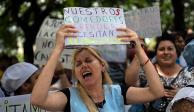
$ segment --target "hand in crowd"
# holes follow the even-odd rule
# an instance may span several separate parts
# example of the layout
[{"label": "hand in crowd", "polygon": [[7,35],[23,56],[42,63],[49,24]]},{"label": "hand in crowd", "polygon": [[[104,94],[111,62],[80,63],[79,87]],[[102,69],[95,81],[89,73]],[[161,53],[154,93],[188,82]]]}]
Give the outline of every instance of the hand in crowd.
[{"label": "hand in crowd", "polygon": [[179,90],[179,88],[173,87],[172,87],[172,89],[165,89],[165,91],[164,96],[171,99],[174,97]]},{"label": "hand in crowd", "polygon": [[140,39],[139,38],[137,34],[137,33],[132,30],[128,28],[118,28],[117,31],[123,32],[117,36],[120,40],[120,41],[124,42],[128,42],[135,45],[133,46],[136,48],[138,48],[140,46],[141,47]]},{"label": "hand in crowd", "polygon": [[73,38],[77,36],[76,34],[78,31],[75,27],[75,26],[68,24],[64,24],[66,25],[61,26],[58,30],[56,34],[56,47],[61,49],[62,50],[63,50],[65,41],[65,38],[69,37],[67,38]]}]

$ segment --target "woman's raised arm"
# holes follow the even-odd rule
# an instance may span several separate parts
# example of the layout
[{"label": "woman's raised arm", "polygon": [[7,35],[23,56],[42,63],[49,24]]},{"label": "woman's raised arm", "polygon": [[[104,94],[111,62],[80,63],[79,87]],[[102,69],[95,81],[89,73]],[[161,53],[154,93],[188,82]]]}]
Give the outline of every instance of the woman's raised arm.
[{"label": "woman's raised arm", "polygon": [[147,80],[148,80],[149,86],[150,87],[143,88],[133,87],[129,87],[126,94],[127,103],[129,104],[134,103],[148,102],[163,96],[164,94],[164,89],[162,83],[161,83],[157,72],[155,69],[155,68],[149,59],[141,46],[140,40],[139,39],[136,33],[130,29],[126,28],[119,28],[118,31],[122,31],[123,33],[119,35],[118,34],[118,39],[119,37],[121,41],[125,42],[129,42],[129,44],[134,44],[135,47],[136,55],[138,58],[139,62],[143,68],[145,72]]},{"label": "woman's raised arm", "polygon": [[49,58],[40,75],[33,89],[31,97],[31,103],[34,105],[47,110],[55,111],[59,111],[64,110],[65,106],[67,102],[67,98],[62,92],[58,92],[50,93],[49,95],[49,90],[54,73],[55,69],[56,69],[57,63],[59,59],[64,48],[65,42],[65,38],[70,37],[76,37],[75,33],[78,32],[73,25],[62,25],[58,30],[56,34],[56,43],[55,47],[52,52]]}]

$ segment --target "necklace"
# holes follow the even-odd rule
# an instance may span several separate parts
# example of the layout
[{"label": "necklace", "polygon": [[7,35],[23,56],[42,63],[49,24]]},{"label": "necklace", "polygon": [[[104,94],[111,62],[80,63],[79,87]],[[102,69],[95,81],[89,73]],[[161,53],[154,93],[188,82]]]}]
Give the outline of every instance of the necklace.
[{"label": "necklace", "polygon": [[156,69],[159,75],[167,78],[173,78],[177,76],[177,74],[181,71],[173,71],[173,69],[172,69],[168,72],[163,72],[164,70],[158,65],[156,65]]},{"label": "necklace", "polygon": [[96,107],[99,108],[103,108],[103,107],[106,102],[105,98],[102,102],[95,103]]},{"label": "necklace", "polygon": [[101,112],[103,109],[103,107],[106,102],[105,98],[102,102],[96,103],[95,104],[99,112]]},{"label": "necklace", "polygon": [[102,90],[102,94],[97,94],[94,96],[93,97],[89,96],[94,103],[98,110],[100,112],[103,110],[103,107],[106,102],[105,97],[103,92]]},{"label": "necklace", "polygon": [[96,106],[99,112],[101,112],[103,109],[103,107],[106,102],[105,98],[103,98],[103,101],[95,103],[93,99],[89,96]]}]

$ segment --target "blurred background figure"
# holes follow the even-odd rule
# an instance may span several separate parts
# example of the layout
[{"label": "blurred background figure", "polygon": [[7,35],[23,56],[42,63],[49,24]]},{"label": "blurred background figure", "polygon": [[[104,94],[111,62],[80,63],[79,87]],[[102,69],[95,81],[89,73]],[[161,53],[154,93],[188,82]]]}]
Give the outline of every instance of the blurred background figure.
[{"label": "blurred background figure", "polygon": [[194,66],[194,39],[190,41],[185,47],[183,53],[183,55],[189,67],[190,66]]},{"label": "blurred background figure", "polygon": [[[134,47],[134,45],[133,47],[130,43],[127,47],[127,59],[126,64],[127,62],[127,67],[125,71],[125,82],[127,86],[143,87],[145,87],[145,83],[142,83],[143,79],[142,81],[136,81],[138,80],[136,79],[141,80],[141,78],[145,78],[146,77],[141,77],[142,75],[145,76],[145,72],[144,72],[142,67],[141,66],[139,61],[136,55],[136,53]],[[140,38],[141,45],[147,55],[148,55],[148,53],[147,46],[146,46],[144,38]],[[141,82],[141,84],[139,83],[135,83],[137,82]]]},{"label": "blurred background figure", "polygon": [[[145,86],[147,82],[145,79],[141,79],[144,78],[145,78],[145,73],[136,55],[136,53],[134,48],[135,47],[130,44],[128,45],[127,46],[127,59],[126,64],[127,62],[127,67],[125,71],[125,83],[127,87],[133,86],[134,87],[145,87]],[[144,104],[143,103],[141,104],[135,104],[131,105],[131,106],[128,111],[129,112],[145,112],[146,110],[146,108]],[[144,50],[148,56],[148,50],[146,45],[145,42],[144,38],[140,38],[141,45]]]},{"label": "blurred background figure", "polygon": [[193,38],[194,40],[194,33],[192,29],[190,28],[188,29],[187,30],[185,36],[185,44],[188,44]]},{"label": "blurred background figure", "polygon": [[182,67],[186,67],[187,65],[187,64],[183,56],[183,52],[185,45],[185,41],[183,36],[184,35],[179,32],[173,32],[172,35],[174,35],[175,40],[175,44],[177,51],[178,56],[177,61],[177,63],[181,65]]},{"label": "blurred background figure", "polygon": [[40,72],[36,66],[32,64],[24,62],[19,62],[21,63],[17,63],[7,68],[4,73],[1,80],[1,88],[6,96],[20,95],[27,94],[31,93],[34,85],[38,76],[40,73]]},{"label": "blurred background figure", "polygon": [[55,75],[53,77],[51,84],[52,84],[50,89],[51,91],[55,90],[59,90],[73,86],[72,85],[72,81],[71,83],[72,77],[72,75],[71,70],[67,69],[64,68],[61,62],[59,62],[58,61],[57,66],[55,70],[55,74],[54,72]]},{"label": "blurred background figure", "polygon": [[[157,39],[157,43],[155,49],[155,61],[153,62],[156,70],[157,70],[159,76],[161,81],[162,82],[165,89],[165,96],[161,98],[151,102],[148,105],[146,104],[147,111],[150,112],[165,112],[168,104],[173,98],[179,90],[180,89],[186,86],[190,83],[190,81],[194,79],[194,68],[192,67],[183,67],[178,64],[177,63],[178,53],[175,43],[174,35],[167,34],[163,34],[162,37],[158,37]],[[131,80],[130,86],[139,86],[143,87],[148,86],[147,81],[144,74],[139,74],[137,71],[136,74],[128,74],[138,70],[133,68],[135,67],[134,65],[133,67],[127,75],[126,73],[126,80]],[[136,64],[136,69],[137,68],[141,66],[137,64],[138,63],[138,59],[136,63],[133,64]],[[137,76],[140,75],[142,76]]]},{"label": "blurred background figure", "polygon": [[112,62],[108,62],[109,67],[108,71],[112,80],[113,80],[113,83],[120,84],[124,84],[124,77],[126,65],[125,63]]},{"label": "blurred background figure", "polygon": [[180,54],[183,50],[185,46],[185,41],[183,36],[184,35],[179,32],[173,32],[175,33],[171,33],[175,36],[175,44],[177,48],[178,53]]},{"label": "blurred background figure", "polygon": [[168,104],[176,94],[181,88],[187,86],[190,82],[190,81],[194,79],[194,68],[187,67],[183,67],[178,64],[177,63],[176,61],[178,57],[178,52],[176,48],[174,36],[173,35],[165,34],[162,37],[158,38],[157,37],[156,54],[156,61],[154,64],[157,71],[159,75],[165,89],[165,95],[164,97],[154,101],[149,104],[148,110],[151,112],[165,112],[166,108]]}]

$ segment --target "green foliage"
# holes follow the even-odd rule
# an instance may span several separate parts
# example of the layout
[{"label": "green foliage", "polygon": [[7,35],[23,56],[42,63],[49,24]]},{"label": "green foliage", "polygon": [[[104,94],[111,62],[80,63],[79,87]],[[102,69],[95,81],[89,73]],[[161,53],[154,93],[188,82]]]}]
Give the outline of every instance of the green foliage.
[{"label": "green foliage", "polygon": [[160,7],[160,11],[161,23],[162,27],[161,25],[163,31],[168,29],[172,29],[173,25],[172,27],[173,23],[173,16],[174,18],[173,8],[170,0],[163,0],[165,1],[161,2]]},{"label": "green foliage", "polygon": [[194,29],[194,8],[193,10],[194,6],[194,0],[185,0],[184,7],[185,5],[185,22],[188,29],[190,27]]},{"label": "green foliage", "polygon": [[4,53],[9,54],[13,53],[13,51],[17,50],[18,46],[17,48],[17,39],[16,37],[21,34],[20,33],[17,29],[14,29],[14,24],[9,22],[8,20],[10,19],[7,17],[4,18],[1,18],[0,23],[0,41],[2,42],[0,48],[2,53],[3,51]]},{"label": "green foliage", "polygon": [[[45,17],[46,16],[51,16],[55,18],[63,18],[63,8],[66,7],[89,7],[93,6],[94,3],[98,4],[98,6],[103,7],[121,7],[125,9],[126,11],[151,6],[158,4],[160,7],[161,12],[161,16],[162,30],[171,29],[173,28],[173,20],[174,16],[173,12],[173,8],[171,4],[171,0],[17,0],[19,1],[11,0],[1,0],[0,3],[0,52],[5,52],[9,54],[14,54],[18,47],[17,44],[18,37],[22,37],[25,39],[23,40],[31,41],[33,42],[36,35],[41,24]],[[186,0],[184,1],[185,7],[185,18],[186,26],[192,26],[193,28],[194,22],[194,13],[193,9],[194,5],[194,0]]]}]

